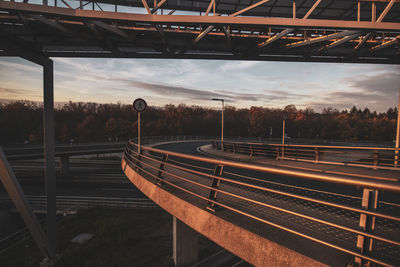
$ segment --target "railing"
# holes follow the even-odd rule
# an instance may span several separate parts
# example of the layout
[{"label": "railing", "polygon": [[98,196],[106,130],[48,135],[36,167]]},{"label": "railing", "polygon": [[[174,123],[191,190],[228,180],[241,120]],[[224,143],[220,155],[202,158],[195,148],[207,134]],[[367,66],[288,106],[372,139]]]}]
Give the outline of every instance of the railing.
[{"label": "railing", "polygon": [[[56,201],[57,210],[62,211],[67,210],[76,210],[86,208],[98,207],[119,208],[154,208],[158,206],[152,202],[152,201],[146,198],[126,198],[104,197],[61,196],[57,196]],[[41,210],[46,211],[47,203],[46,196],[39,196],[27,195],[26,197],[32,207],[36,212]],[[8,196],[4,195],[0,195],[0,203],[4,203],[11,202]]]},{"label": "railing", "polygon": [[[234,214],[233,218],[255,221],[287,232],[348,254],[354,257],[354,261],[361,265],[370,262],[386,266],[394,266],[400,262],[400,206],[398,202],[400,194],[400,184],[396,182],[303,172],[228,161],[218,160],[173,152],[142,146],[142,153],[138,153],[136,144],[131,140],[125,148],[124,159],[131,168],[150,181],[188,201],[201,206],[218,216],[221,210]],[[381,197],[378,192],[387,192]]]},{"label": "railing", "polygon": [[395,148],[381,147],[368,147],[334,146],[312,145],[278,144],[249,143],[239,142],[223,142],[222,147],[220,141],[214,141],[212,144],[214,148],[229,152],[254,156],[259,156],[280,159],[292,160],[328,164],[353,166],[360,167],[371,167],[377,169],[397,169],[400,165]]},{"label": "railing", "polygon": [[[0,254],[4,253],[13,247],[32,238],[31,233],[30,233],[28,228],[24,226],[24,228],[16,232],[1,239],[0,240]],[[43,219],[39,221],[39,222],[41,226],[45,231],[47,227],[47,219]]]}]

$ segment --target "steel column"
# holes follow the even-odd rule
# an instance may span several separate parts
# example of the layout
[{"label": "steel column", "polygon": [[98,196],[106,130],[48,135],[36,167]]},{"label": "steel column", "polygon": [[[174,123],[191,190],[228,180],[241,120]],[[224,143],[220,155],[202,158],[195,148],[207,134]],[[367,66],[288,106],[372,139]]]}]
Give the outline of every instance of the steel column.
[{"label": "steel column", "polygon": [[398,104],[398,108],[397,106],[398,112],[397,123],[396,140],[395,149],[396,147],[395,153],[394,167],[398,167],[398,157],[400,136],[400,113],[399,108],[400,110],[400,90],[399,88]]},{"label": "steel column", "polygon": [[20,215],[33,237],[38,246],[40,251],[45,257],[52,258],[54,257],[54,252],[48,244],[46,237],[39,223],[39,222],[34,214],[30,205],[24,194],[24,193],[12,169],[7,160],[5,155],[0,146],[0,179],[9,196],[13,202]]},{"label": "steel column", "polygon": [[53,248],[54,252],[58,253],[56,220],[56,184],[55,161],[55,150],[54,117],[54,83],[53,62],[49,59],[43,66],[43,80],[44,90],[43,94],[44,108],[44,143],[45,165],[45,177],[47,201],[47,215],[48,223],[47,236],[49,245]]}]

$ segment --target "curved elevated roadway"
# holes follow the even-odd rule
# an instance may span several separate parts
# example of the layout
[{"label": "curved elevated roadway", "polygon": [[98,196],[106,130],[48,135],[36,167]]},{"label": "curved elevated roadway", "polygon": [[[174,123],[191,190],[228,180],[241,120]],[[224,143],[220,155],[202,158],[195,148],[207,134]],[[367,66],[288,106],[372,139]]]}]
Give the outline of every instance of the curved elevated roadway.
[{"label": "curved elevated roadway", "polygon": [[[144,151],[140,157],[136,154],[137,149],[134,143],[129,143],[122,161],[122,168],[127,176],[140,190],[164,209],[193,229],[250,263],[259,266],[267,265],[316,266],[325,264],[333,266],[345,266],[356,258],[360,261],[372,261],[382,265],[392,266],[400,264],[400,245],[400,208],[398,195],[399,185],[396,183],[330,175],[319,175],[311,172],[287,171],[277,168],[269,168],[212,159],[198,158],[197,148],[210,142],[163,143],[155,148],[143,147]],[[374,220],[374,226],[368,225],[364,230],[360,225],[360,213],[369,208],[362,208],[362,198],[365,187],[377,190],[370,190],[371,194],[379,190],[386,192],[377,196],[377,210],[366,211],[367,221]],[[361,236],[365,243],[373,239],[372,252],[365,248],[357,248]]]}]

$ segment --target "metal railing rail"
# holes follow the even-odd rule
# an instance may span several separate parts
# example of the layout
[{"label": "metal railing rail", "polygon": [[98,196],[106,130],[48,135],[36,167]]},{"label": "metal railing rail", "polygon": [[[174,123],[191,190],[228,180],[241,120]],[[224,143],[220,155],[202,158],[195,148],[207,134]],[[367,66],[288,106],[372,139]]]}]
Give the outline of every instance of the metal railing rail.
[{"label": "metal railing rail", "polygon": [[[400,229],[400,205],[378,201],[378,191],[389,191],[396,194],[400,194],[400,183],[380,180],[358,178],[345,176],[320,174],[288,170],[229,161],[206,158],[142,146],[142,153],[138,155],[136,144],[131,140],[125,149],[124,158],[132,168],[165,188],[173,188],[194,196],[200,200],[206,201],[205,208],[218,214],[216,207],[221,207],[236,213],[327,246],[347,253],[355,257],[357,263],[372,262],[386,266],[391,266],[400,259],[382,254],[380,249],[373,249],[376,244],[380,247],[391,246],[400,251],[400,236],[387,234],[386,229],[391,228]],[[306,195],[310,189],[304,188],[278,189],[271,187],[271,181],[254,177],[234,176],[232,172],[227,172],[225,168],[233,168],[237,170],[255,171],[260,173],[281,175],[300,178],[306,181],[319,181],[354,187],[363,188],[363,196],[357,199],[357,206],[332,201],[332,196],[339,198],[346,198],[328,192],[318,191],[319,197],[313,197]],[[334,228],[351,236],[353,246],[349,248],[349,243],[337,243],[317,237],[307,232],[276,222],[265,213],[249,210],[249,204],[261,210],[266,209],[327,227]],[[284,197],[293,201],[301,201],[303,207],[298,210],[286,200],[285,205],[279,203],[272,199],[271,202],[265,201],[266,195]],[[348,212],[345,222],[333,220],[332,214],[343,211]],[[310,208],[311,213],[305,209],[306,205],[312,205],[329,210],[323,215],[313,212],[314,208]],[[383,212],[378,210],[382,205],[391,206],[389,210],[398,209],[398,213]],[[215,166],[214,173],[212,168],[205,167],[204,164]],[[280,184],[281,188],[291,186]],[[295,193],[289,190],[297,190]]]},{"label": "metal railing rail", "polygon": [[[158,206],[150,200],[146,198],[126,198],[104,197],[61,196],[57,196],[56,202],[57,209],[64,210],[65,208],[74,207],[75,210],[83,208],[99,207],[120,208],[153,208]],[[47,201],[46,196],[42,196],[26,195],[27,198],[34,210],[45,209]],[[11,201],[8,196],[4,195],[0,195],[0,202],[6,203]]]},{"label": "metal railing rail", "polygon": [[316,145],[278,144],[273,144],[245,142],[234,142],[224,141],[222,145],[220,141],[215,141],[211,143],[215,149],[220,149],[224,151],[253,156],[260,156],[280,159],[329,164],[371,168],[378,169],[382,169],[399,170],[399,165],[395,158],[397,149],[388,147],[338,146]]},{"label": "metal railing rail", "polygon": [[[24,226],[24,228],[12,234],[5,237],[0,240],[0,254],[3,253],[7,251],[13,247],[32,238],[28,228]],[[47,219],[43,219],[39,221],[39,222],[41,226],[44,230],[46,230],[47,224]]]}]

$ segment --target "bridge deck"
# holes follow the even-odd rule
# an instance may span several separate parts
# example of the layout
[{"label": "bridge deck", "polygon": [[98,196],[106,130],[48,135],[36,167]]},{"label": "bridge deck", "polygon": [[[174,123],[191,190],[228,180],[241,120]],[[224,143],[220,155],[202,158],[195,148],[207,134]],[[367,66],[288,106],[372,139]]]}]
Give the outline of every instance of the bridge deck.
[{"label": "bridge deck", "polygon": [[[357,234],[310,219],[309,217],[315,218],[334,224],[354,229],[358,229],[359,217],[358,213],[290,197],[259,189],[222,180],[219,189],[217,196],[218,203],[225,208],[217,209],[213,214],[218,217],[291,249],[330,265],[346,265],[352,257],[317,243],[275,228],[274,225],[282,226],[315,238],[324,242],[332,243],[346,249],[354,251],[357,240]],[[223,177],[234,181],[269,189],[305,196],[355,207],[361,207],[361,198],[359,190],[316,182],[305,182],[299,179],[291,178],[252,171],[245,171],[230,167],[224,167]],[[167,161],[173,165],[166,166],[164,176],[165,182],[161,185],[162,189],[200,208],[205,209],[210,190],[211,178],[205,174],[213,175],[214,165],[170,157]],[[153,159],[162,160],[157,154],[148,155],[142,159],[142,170],[138,173],[156,185],[160,163]],[[379,241],[375,241],[374,256],[392,263],[398,263],[400,252],[398,247]],[[384,237],[400,239],[400,223],[378,218],[377,219],[374,233]],[[392,198],[389,193],[379,200],[379,211],[396,216],[400,215],[399,205],[385,200]],[[128,159],[130,168],[134,168],[134,159]],[[192,169],[200,173],[195,173],[184,170],[179,167]],[[243,213],[238,215],[235,210]]]}]

